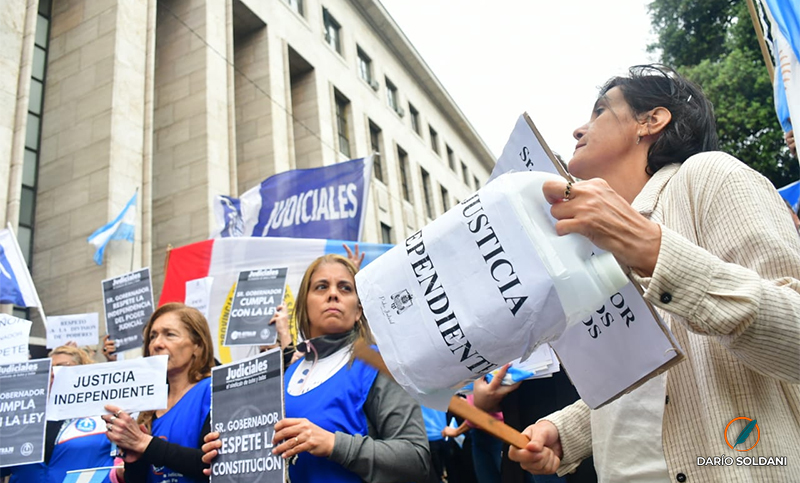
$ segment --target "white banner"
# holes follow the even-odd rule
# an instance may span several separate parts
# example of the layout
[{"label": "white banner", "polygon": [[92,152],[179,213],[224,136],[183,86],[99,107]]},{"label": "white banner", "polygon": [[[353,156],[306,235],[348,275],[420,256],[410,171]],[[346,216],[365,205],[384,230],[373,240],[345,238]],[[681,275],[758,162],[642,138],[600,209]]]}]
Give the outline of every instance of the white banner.
[{"label": "white banner", "polygon": [[47,348],[50,349],[63,345],[70,341],[74,342],[79,346],[95,345],[99,343],[98,327],[99,323],[99,318],[98,313],[75,314],[74,315],[54,316],[48,317],[47,324]]},{"label": "white banner", "polygon": [[54,367],[54,378],[47,407],[47,420],[61,420],[80,417],[89,417],[107,414],[104,405],[113,404],[122,408],[127,412],[166,409],[168,390],[166,375],[168,356],[158,355],[134,360],[75,366]]},{"label": "white banner", "polygon": [[0,364],[8,364],[28,361],[29,357],[28,344],[32,322],[5,314],[0,314]]}]

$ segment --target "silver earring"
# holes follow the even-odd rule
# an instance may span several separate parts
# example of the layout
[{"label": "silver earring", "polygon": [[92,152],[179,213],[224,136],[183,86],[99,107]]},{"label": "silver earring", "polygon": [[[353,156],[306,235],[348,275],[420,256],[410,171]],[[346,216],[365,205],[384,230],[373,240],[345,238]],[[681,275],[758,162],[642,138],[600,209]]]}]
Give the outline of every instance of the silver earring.
[{"label": "silver earring", "polygon": [[639,145],[642,138],[641,136],[637,136],[636,145]]}]

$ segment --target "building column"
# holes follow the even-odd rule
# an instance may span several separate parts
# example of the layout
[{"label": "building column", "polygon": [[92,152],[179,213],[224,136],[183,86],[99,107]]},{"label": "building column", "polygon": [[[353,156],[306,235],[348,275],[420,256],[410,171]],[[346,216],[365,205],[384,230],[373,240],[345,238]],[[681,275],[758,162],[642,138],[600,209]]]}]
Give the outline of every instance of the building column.
[{"label": "building column", "polygon": [[[45,92],[34,240],[33,276],[46,311],[53,315],[86,312],[102,312],[101,280],[130,271],[133,252],[133,268],[140,263],[141,230],[137,229],[135,243],[111,242],[106,249],[104,265],[98,267],[92,260],[94,249],[86,240],[91,233],[117,216],[142,182],[142,169],[147,2],[122,0],[58,0],[53,3],[50,45]],[[141,192],[137,210],[140,214]]]},{"label": "building column", "polygon": [[153,218],[152,268],[154,289],[158,294],[163,281],[164,256],[168,245],[176,247],[207,238],[214,225],[213,196],[230,192],[228,108],[228,82],[226,54],[226,3],[219,1],[161,0],[158,4],[156,44],[153,174]]}]

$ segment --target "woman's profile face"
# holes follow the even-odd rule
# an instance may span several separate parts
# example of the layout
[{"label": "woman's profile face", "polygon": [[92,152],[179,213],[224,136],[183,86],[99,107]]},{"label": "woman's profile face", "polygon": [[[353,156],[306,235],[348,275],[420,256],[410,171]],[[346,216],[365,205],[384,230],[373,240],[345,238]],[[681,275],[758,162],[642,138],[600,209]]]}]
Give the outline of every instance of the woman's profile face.
[{"label": "woman's profile face", "polygon": [[569,163],[569,172],[580,179],[604,178],[613,171],[624,167],[624,162],[629,159],[630,154],[638,152],[637,139],[642,126],[635,118],[619,87],[614,87],[596,101],[589,122],[575,130],[573,136],[578,141],[572,158]]},{"label": "woman's profile face", "polygon": [[310,338],[321,336],[344,333],[352,329],[362,313],[355,287],[354,278],[348,269],[340,263],[323,263],[317,267],[311,276],[311,281],[306,302],[306,308],[310,325]]}]

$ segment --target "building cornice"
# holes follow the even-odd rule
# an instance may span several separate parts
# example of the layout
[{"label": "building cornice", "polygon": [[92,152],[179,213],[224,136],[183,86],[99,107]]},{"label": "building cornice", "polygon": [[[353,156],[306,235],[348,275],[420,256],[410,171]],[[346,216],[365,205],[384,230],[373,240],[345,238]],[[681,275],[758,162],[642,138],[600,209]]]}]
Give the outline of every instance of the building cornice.
[{"label": "building cornice", "polygon": [[351,0],[353,5],[361,14],[374,31],[385,43],[422,89],[442,112],[465,142],[473,151],[477,158],[490,173],[495,166],[495,156],[491,151],[441,83],[402,31],[382,4],[376,0]]}]

